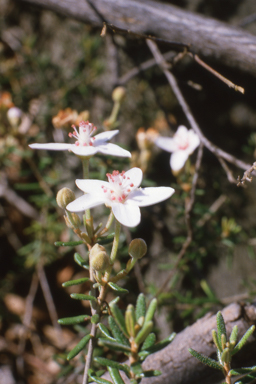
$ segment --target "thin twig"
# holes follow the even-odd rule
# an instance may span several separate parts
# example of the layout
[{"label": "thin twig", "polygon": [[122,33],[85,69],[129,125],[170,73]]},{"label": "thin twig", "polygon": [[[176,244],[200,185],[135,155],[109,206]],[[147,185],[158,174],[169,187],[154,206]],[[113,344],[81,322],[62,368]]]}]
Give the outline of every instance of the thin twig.
[{"label": "thin twig", "polygon": [[191,111],[181,92],[179,88],[176,80],[172,73],[167,69],[167,64],[164,59],[157,46],[153,41],[147,39],[147,43],[157,63],[164,73],[180,105],[190,124],[192,129],[195,131],[206,148],[216,155],[217,158],[222,158],[231,163],[244,170],[250,169],[250,165],[243,162],[232,155],[224,151],[215,145],[205,137],[191,112]]},{"label": "thin twig", "polygon": [[193,54],[190,52],[188,52],[188,55],[193,58],[196,62],[223,82],[229,87],[243,94],[244,94],[244,88],[235,84],[226,78],[203,61],[204,60],[201,60],[197,54]]},{"label": "thin twig", "polygon": [[37,273],[34,273],[32,279],[28,295],[27,296],[25,306],[25,311],[22,322],[23,324],[22,334],[21,334],[18,347],[17,368],[19,370],[20,374],[24,374],[24,358],[23,356],[25,348],[27,336],[31,321],[32,316],[33,304],[38,287],[39,282]]},{"label": "thin twig", "polygon": [[238,181],[237,186],[244,186],[245,182],[246,181],[250,182],[252,181],[252,177],[251,175],[256,169],[256,162],[254,162],[252,166],[244,172],[244,174],[241,180],[239,175],[237,181]]},{"label": "thin twig", "polygon": [[173,268],[170,272],[157,292],[156,297],[162,292],[170,281],[173,276],[176,272],[179,266],[180,262],[187,250],[192,241],[193,232],[191,224],[191,217],[190,215],[194,204],[196,187],[198,179],[200,166],[201,166],[203,151],[203,144],[201,143],[198,150],[196,163],[195,168],[195,173],[192,182],[192,187],[190,193],[190,198],[185,207],[185,218],[187,229],[187,237],[178,255],[175,263]]},{"label": "thin twig", "polygon": [[58,318],[56,310],[54,303],[49,286],[42,263],[41,265],[40,261],[37,265],[37,271],[40,283],[43,293],[46,303],[49,313],[52,323],[56,330],[61,331],[61,328],[58,322]]},{"label": "thin twig", "polygon": [[196,222],[197,227],[201,227],[211,218],[213,214],[217,212],[220,207],[226,202],[227,198],[227,196],[225,195],[220,195],[216,201],[211,205],[209,209],[200,219],[197,223]]},{"label": "thin twig", "polygon": [[231,170],[229,168],[224,160],[220,157],[218,159],[221,165],[225,171],[228,179],[230,183],[237,184],[237,180],[234,177]]}]

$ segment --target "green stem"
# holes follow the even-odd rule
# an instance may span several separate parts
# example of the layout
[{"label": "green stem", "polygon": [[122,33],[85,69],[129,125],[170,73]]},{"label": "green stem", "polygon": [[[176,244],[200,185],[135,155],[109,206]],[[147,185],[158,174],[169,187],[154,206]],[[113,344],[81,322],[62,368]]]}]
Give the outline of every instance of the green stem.
[{"label": "green stem", "polygon": [[[88,234],[91,240],[93,237],[93,225],[92,218],[90,213],[90,209],[88,209],[85,211],[86,221],[86,227]],[[88,157],[82,159],[83,171],[83,178],[85,179],[89,179],[89,162],[90,158]]]},{"label": "green stem", "polygon": [[99,237],[106,233],[109,229],[112,224],[114,217],[114,215],[111,209],[111,212],[108,218],[107,222],[105,226],[98,235],[98,237]]},{"label": "green stem", "polygon": [[119,242],[121,225],[116,219],[115,224],[115,234],[113,242],[112,249],[110,257],[110,265],[106,271],[105,273],[104,280],[108,282],[110,278],[110,276],[114,262],[116,258]]},{"label": "green stem", "polygon": [[116,257],[119,243],[120,233],[121,228],[121,224],[116,220],[115,225],[115,234],[112,249],[110,257],[110,264],[113,265]]}]

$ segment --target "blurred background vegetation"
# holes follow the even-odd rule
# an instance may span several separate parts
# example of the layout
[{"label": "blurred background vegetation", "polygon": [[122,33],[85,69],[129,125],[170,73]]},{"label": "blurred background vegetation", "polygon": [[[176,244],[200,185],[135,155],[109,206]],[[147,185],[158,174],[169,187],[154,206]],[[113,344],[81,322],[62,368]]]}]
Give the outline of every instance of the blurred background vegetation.
[{"label": "blurred background vegetation", "polygon": [[[104,121],[110,116],[113,105],[111,94],[124,75],[140,63],[152,58],[144,41],[123,36],[101,38],[99,29],[17,1],[0,0],[0,222],[0,264],[0,383],[60,383],[65,372],[80,366],[78,359],[71,367],[61,355],[76,342],[81,329],[65,328],[60,336],[56,318],[70,316],[90,310],[69,299],[68,290],[61,287],[61,283],[84,273],[73,261],[74,250],[86,258],[86,252],[82,247],[55,247],[55,241],[76,240],[63,222],[63,212],[56,206],[55,198],[57,191],[64,186],[71,187],[79,196],[74,180],[83,176],[80,161],[72,154],[64,152],[31,151],[27,145],[33,142],[67,141],[71,123],[65,117],[82,113],[101,130],[105,128]],[[144,186],[155,185],[172,186],[177,192],[168,202],[142,209],[142,223],[130,232],[125,228],[116,271],[127,262],[127,245],[133,237],[142,237],[147,243],[149,251],[124,285],[131,292],[121,300],[124,307],[130,302],[134,303],[139,292],[143,291],[149,297],[158,295],[159,307],[156,324],[160,339],[173,331],[180,331],[210,310],[215,311],[236,300],[249,301],[254,299],[256,288],[256,212],[255,181],[241,189],[230,183],[216,158],[205,149],[192,214],[193,241],[172,276],[170,274],[187,233],[184,217],[185,202],[189,195],[196,157],[195,153],[179,179],[172,175],[169,165],[169,155],[153,146],[145,172]],[[256,160],[256,123],[255,100],[256,79],[244,73],[216,65],[215,69],[245,88],[245,96],[233,91],[194,63],[191,59],[186,58],[175,66],[174,71],[180,86],[204,134],[218,146],[250,164]],[[164,77],[158,68],[154,66],[121,83],[127,91],[119,114],[117,143],[133,152],[132,162],[99,156],[91,161],[91,177],[104,179],[106,173],[114,169],[122,170],[137,165],[141,151],[136,133],[139,128],[153,128],[162,135],[171,136],[181,123],[189,128],[185,117]],[[222,8],[219,1],[191,1],[182,2],[185,7],[236,25],[247,15],[256,11],[255,1],[237,1]],[[14,121],[7,113],[14,106],[20,109],[21,115]],[[103,219],[107,209],[95,209],[96,222]],[[246,27],[252,34],[256,32],[255,22]],[[242,170],[233,167],[234,176],[243,175]],[[191,86],[192,82],[200,87]]]}]

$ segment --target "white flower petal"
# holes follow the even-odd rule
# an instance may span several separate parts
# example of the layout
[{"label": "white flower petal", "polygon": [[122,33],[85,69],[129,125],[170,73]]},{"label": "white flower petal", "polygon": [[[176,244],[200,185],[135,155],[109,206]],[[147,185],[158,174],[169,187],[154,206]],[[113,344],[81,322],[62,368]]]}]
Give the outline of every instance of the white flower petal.
[{"label": "white flower petal", "polygon": [[134,205],[123,204],[119,203],[114,203],[116,204],[112,204],[112,210],[115,217],[121,224],[127,227],[133,227],[137,226],[140,222],[141,218],[140,210],[138,206]]},{"label": "white flower petal", "polygon": [[119,133],[119,130],[115,130],[113,131],[106,131],[98,134],[94,136],[95,139],[94,144],[95,146],[100,145],[100,144],[110,140],[117,134]]},{"label": "white flower petal", "polygon": [[136,204],[140,207],[143,207],[152,205],[163,201],[171,197],[175,191],[173,188],[167,187],[150,187],[146,188],[141,188],[136,190],[130,194],[127,200],[127,205],[128,203],[130,207],[134,204]]},{"label": "white flower petal", "polygon": [[187,138],[188,130],[185,126],[181,125],[182,126],[179,126],[175,134],[176,135],[181,136],[179,137],[184,137],[185,140]]},{"label": "white flower petal", "polygon": [[98,152],[98,149],[92,146],[80,146],[82,145],[77,146],[74,144],[72,144],[70,148],[72,152],[78,156],[85,157],[91,156]]},{"label": "white flower petal", "polygon": [[189,156],[189,154],[187,151],[183,150],[181,150],[174,152],[171,156],[170,161],[170,165],[173,171],[177,171],[176,172],[182,169],[185,163]]},{"label": "white flower petal", "polygon": [[159,137],[155,140],[155,144],[160,148],[168,152],[174,152],[178,149],[177,144],[173,138],[163,137]]},{"label": "white flower petal", "polygon": [[67,205],[66,209],[69,211],[74,212],[78,212],[86,210],[92,208],[101,204],[104,204],[104,199],[97,195],[86,194],[78,198],[72,202]]},{"label": "white flower petal", "polygon": [[189,146],[190,154],[194,152],[194,151],[199,145],[200,144],[200,140],[197,134],[192,130],[191,129],[188,133],[189,141]]},{"label": "white flower petal", "polygon": [[48,150],[54,150],[59,151],[71,149],[72,145],[73,144],[61,143],[34,143],[29,145],[29,147],[33,149]]},{"label": "white flower petal", "polygon": [[125,176],[130,178],[131,183],[133,183],[135,188],[140,186],[141,182],[142,182],[143,174],[142,170],[139,168],[135,167],[125,172]]},{"label": "white flower petal", "polygon": [[92,194],[93,195],[97,194],[97,196],[104,196],[104,194],[102,186],[109,188],[109,183],[105,181],[98,180],[84,179],[77,179],[76,182],[77,187],[83,191],[83,192]]},{"label": "white flower petal", "polygon": [[101,144],[101,145],[96,147],[98,151],[104,154],[109,155],[123,157],[131,157],[131,153],[117,145],[110,143],[104,143],[106,144]]}]

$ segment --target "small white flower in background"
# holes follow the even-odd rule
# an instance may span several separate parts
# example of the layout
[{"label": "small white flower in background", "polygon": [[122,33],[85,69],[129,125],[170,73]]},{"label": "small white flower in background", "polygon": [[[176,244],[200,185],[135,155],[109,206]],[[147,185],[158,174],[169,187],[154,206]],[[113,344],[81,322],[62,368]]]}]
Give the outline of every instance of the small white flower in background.
[{"label": "small white flower in background", "polygon": [[73,124],[73,133],[69,133],[69,137],[74,137],[76,140],[75,144],[57,143],[49,143],[41,144],[37,143],[29,145],[32,149],[54,150],[58,151],[65,150],[69,150],[78,156],[83,157],[90,157],[99,152],[103,154],[108,155],[123,157],[131,157],[130,152],[122,148],[117,145],[107,142],[115,136],[120,130],[109,131],[103,132],[95,136],[91,136],[97,128],[88,122],[82,121],[79,124],[79,132]]},{"label": "small white flower in background", "polygon": [[15,107],[11,107],[7,112],[7,117],[10,123],[13,127],[15,127],[17,126],[22,115],[22,111],[19,108]]},{"label": "small white flower in background", "polygon": [[155,142],[157,146],[166,151],[172,153],[170,160],[170,166],[174,172],[179,172],[183,167],[190,154],[192,154],[197,147],[199,146],[200,142],[198,135],[192,130],[188,130],[185,126],[179,126],[176,132],[172,138],[164,137],[158,137]]},{"label": "small white flower in background", "polygon": [[152,205],[168,199],[175,192],[173,188],[167,187],[157,187],[139,188],[143,175],[141,168],[133,168],[126,172],[121,172],[115,171],[111,174],[107,173],[108,182],[97,180],[76,180],[77,187],[87,194],[85,194],[69,204],[66,209],[72,212],[78,212],[86,210],[102,204],[112,208],[112,211],[116,219],[125,226],[130,227],[134,227],[140,223],[141,216],[139,207],[143,207]]}]

